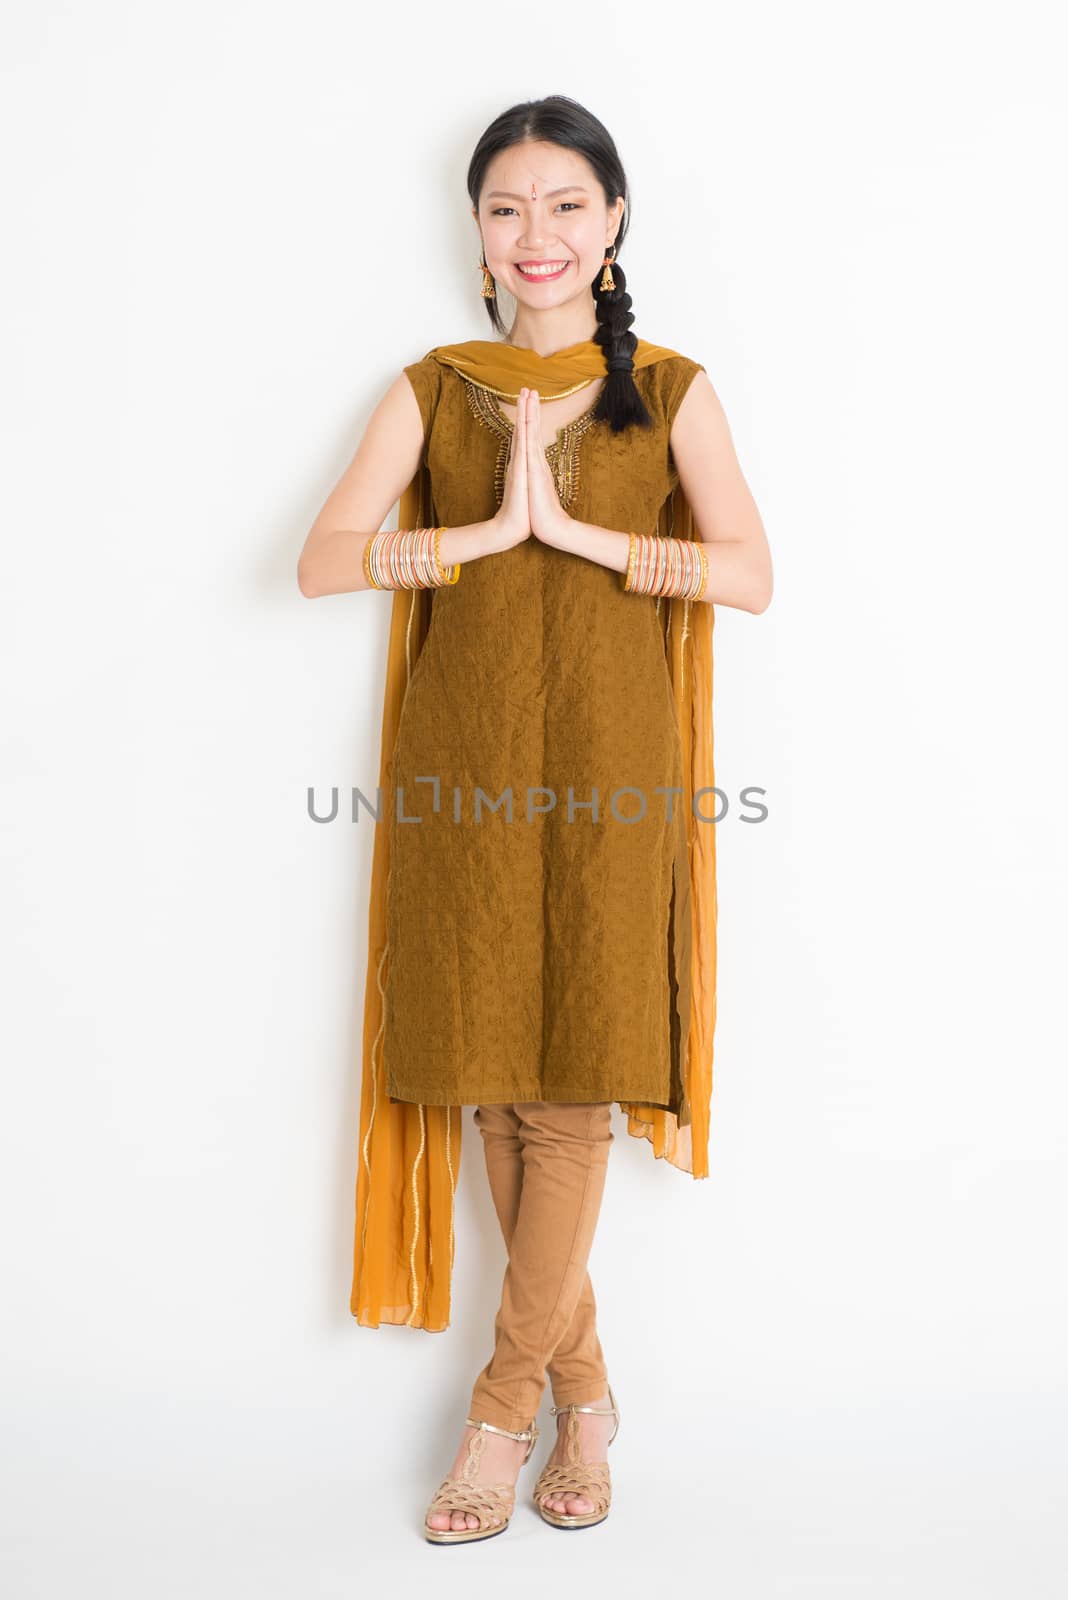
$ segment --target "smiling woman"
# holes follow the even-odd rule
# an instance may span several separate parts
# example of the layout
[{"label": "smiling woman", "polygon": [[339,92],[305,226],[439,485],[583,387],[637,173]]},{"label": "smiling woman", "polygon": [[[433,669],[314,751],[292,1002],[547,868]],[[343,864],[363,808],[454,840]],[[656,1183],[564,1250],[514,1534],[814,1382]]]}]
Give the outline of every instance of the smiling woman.
[{"label": "smiling woman", "polygon": [[[430,1542],[463,1542],[504,1532],[548,1373],[563,1428],[534,1490],[539,1514],[554,1527],[603,1521],[611,1503],[606,1448],[618,1425],[586,1266],[604,1189],[613,1101],[656,1156],[696,1178],[707,1176],[716,972],[715,830],[700,800],[712,787],[712,602],[759,613],[770,599],[770,555],[717,398],[700,361],[638,337],[619,254],[629,218],[626,177],[610,134],[586,108],[560,95],[505,110],[480,137],[467,172],[485,306],[497,338],[436,346],[400,373],[307,539],[299,574],[305,594],[392,589],[380,784],[390,815],[375,828],[351,1309],[363,1326],[397,1323],[437,1331],[448,1325],[462,1106],[473,1105],[508,1257],[491,1358],[475,1377],[465,1432],[424,1522]],[[400,492],[399,529],[376,532]],[[501,319],[499,289],[516,301],[510,324]]]}]

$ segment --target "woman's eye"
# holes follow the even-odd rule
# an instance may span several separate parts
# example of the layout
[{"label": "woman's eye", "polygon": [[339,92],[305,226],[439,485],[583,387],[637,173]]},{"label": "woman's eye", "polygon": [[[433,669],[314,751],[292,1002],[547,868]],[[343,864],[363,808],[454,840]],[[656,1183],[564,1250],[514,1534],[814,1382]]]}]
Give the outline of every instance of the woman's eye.
[{"label": "woman's eye", "polygon": [[[495,208],[490,214],[495,216],[500,215],[510,211],[514,213],[514,208],[508,207]],[[581,203],[569,202],[565,202],[560,204],[556,209],[561,209],[565,207],[569,207],[577,209],[581,209]]]}]

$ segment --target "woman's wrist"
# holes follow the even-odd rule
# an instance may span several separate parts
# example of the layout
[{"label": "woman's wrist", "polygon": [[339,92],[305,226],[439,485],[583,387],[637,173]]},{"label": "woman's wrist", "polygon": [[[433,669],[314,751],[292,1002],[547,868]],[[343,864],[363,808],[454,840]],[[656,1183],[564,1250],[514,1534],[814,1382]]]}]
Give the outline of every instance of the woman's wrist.
[{"label": "woman's wrist", "polygon": [[442,564],[447,567],[479,559],[492,551],[492,524],[488,522],[479,522],[455,527],[447,527],[440,537],[439,548]]},{"label": "woman's wrist", "polygon": [[616,571],[623,575],[627,570],[630,548],[630,538],[627,532],[609,529],[569,518],[566,544],[562,546],[572,553]]}]

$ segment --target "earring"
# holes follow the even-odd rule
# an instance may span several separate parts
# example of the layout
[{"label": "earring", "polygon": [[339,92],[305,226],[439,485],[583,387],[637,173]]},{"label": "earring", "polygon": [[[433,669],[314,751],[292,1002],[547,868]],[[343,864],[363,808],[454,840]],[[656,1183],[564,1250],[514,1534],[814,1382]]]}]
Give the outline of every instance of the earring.
[{"label": "earring", "polygon": [[616,249],[613,245],[606,248],[611,250],[611,255],[606,255],[603,262],[604,270],[599,287],[601,293],[613,291],[616,286],[611,269],[611,264],[616,255]]},{"label": "earring", "polygon": [[481,294],[484,299],[496,298],[495,286],[493,278],[487,267],[482,254],[480,253],[479,265],[483,274],[483,281],[481,289]]}]

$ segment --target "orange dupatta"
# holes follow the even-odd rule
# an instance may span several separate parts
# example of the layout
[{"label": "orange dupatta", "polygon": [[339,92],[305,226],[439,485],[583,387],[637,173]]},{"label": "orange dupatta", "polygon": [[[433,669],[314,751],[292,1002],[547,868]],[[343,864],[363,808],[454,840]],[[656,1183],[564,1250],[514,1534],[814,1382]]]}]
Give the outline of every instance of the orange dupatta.
[{"label": "orange dupatta", "polygon": [[[370,895],[354,1257],[350,1310],[361,1325],[399,1324],[436,1332],[449,1326],[451,1278],[455,1250],[454,1205],[460,1158],[462,1108],[420,1105],[390,1100],[381,1048],[387,966],[386,891],[390,862],[389,828],[384,818],[376,823]],[[679,914],[691,917],[690,1020],[682,1072],[683,1098],[678,1115],[661,1108],[620,1102],[630,1136],[648,1138],[654,1155],[695,1178],[708,1177],[708,1145],[716,1000],[716,864],[714,823],[695,819],[694,796],[713,789],[713,608],[710,602],[657,598],[680,735],[689,866],[689,895],[677,896]],[[531,350],[491,341],[474,340],[430,351],[434,358],[513,404],[522,385],[536,387],[543,399],[561,398],[606,373],[604,350],[591,339],[544,358]],[[405,693],[428,630],[434,589],[393,590],[382,723],[380,795],[392,794],[392,754]],[[399,502],[398,528],[436,525],[426,457]],[[699,538],[690,506],[679,484],[662,506],[656,531],[661,537]],[[677,353],[639,339],[633,363],[637,369]]]}]

